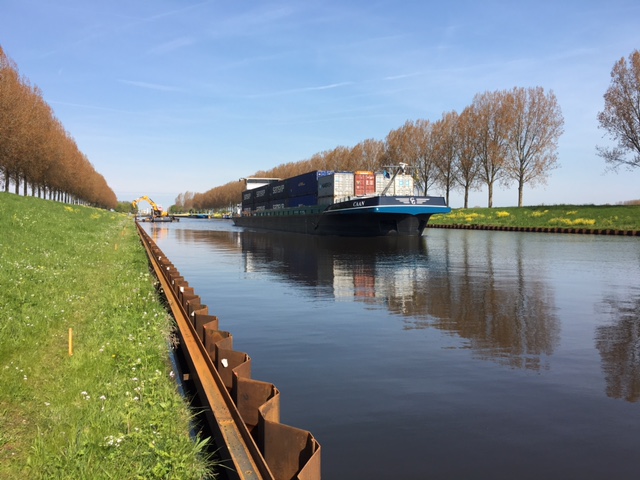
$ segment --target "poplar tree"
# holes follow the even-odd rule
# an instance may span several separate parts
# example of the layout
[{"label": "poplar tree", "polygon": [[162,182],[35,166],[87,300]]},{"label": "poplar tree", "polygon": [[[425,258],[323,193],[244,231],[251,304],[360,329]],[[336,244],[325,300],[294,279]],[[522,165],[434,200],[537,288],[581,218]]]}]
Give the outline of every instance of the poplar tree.
[{"label": "poplar tree", "polygon": [[523,192],[525,184],[534,185],[538,183],[545,183],[550,171],[557,167],[557,156],[556,152],[558,140],[563,131],[564,120],[556,98],[553,92],[545,93],[543,87],[527,88],[516,88],[506,93],[506,105],[509,122],[506,140],[507,154],[504,169],[506,179],[515,181],[518,186],[518,206],[523,207]]}]

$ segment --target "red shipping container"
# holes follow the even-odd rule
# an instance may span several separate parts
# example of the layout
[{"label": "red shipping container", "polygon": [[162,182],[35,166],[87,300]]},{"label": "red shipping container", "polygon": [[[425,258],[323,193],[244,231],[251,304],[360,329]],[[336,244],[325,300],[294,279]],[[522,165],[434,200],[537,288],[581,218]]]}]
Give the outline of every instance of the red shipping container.
[{"label": "red shipping container", "polygon": [[375,185],[375,176],[373,172],[356,171],[354,175],[355,187],[355,195],[357,196],[374,195],[376,190]]}]

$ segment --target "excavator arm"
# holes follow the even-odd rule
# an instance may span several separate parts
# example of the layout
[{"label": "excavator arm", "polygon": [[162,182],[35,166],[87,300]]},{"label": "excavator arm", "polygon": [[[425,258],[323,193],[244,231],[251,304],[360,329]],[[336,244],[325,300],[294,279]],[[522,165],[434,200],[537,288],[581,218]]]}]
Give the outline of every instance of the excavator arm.
[{"label": "excavator arm", "polygon": [[152,209],[154,217],[163,216],[168,216],[168,213],[162,209],[162,207],[158,205],[151,199],[145,195],[137,199],[132,202],[132,207],[137,208],[138,203],[142,201],[149,203]]}]

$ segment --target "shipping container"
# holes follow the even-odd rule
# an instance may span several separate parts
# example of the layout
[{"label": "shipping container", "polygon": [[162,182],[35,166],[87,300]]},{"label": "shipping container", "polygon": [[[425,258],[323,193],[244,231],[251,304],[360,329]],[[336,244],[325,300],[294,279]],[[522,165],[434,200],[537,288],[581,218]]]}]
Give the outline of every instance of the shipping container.
[{"label": "shipping container", "polygon": [[247,190],[242,192],[242,201],[243,203],[246,202],[248,203],[253,202],[255,190]]},{"label": "shipping container", "polygon": [[318,183],[319,179],[332,174],[332,171],[314,171],[296,176],[285,180],[286,184],[287,196],[293,197],[309,195],[318,193]]},{"label": "shipping container", "polygon": [[[411,196],[414,195],[414,181],[411,175],[398,174],[388,189],[385,195]],[[376,178],[376,194],[381,195],[384,190],[391,181],[391,176],[378,171],[375,176]]]},{"label": "shipping container", "polygon": [[286,198],[289,194],[286,187],[286,183],[285,179],[280,181],[276,182],[269,185],[269,198],[272,200],[282,199]]},{"label": "shipping container", "polygon": [[410,175],[397,175],[395,181],[394,180],[395,185],[396,195],[409,196],[415,195],[414,182],[414,178]]},{"label": "shipping container", "polygon": [[270,209],[276,210],[286,208],[286,199],[278,199],[276,200],[272,200],[270,203],[269,201]]},{"label": "shipping container", "polygon": [[317,193],[318,180],[317,171],[313,171],[290,178],[286,180],[287,190],[289,194],[288,196],[295,197]]},{"label": "shipping container", "polygon": [[318,188],[318,197],[349,197],[354,195],[354,172],[335,172],[319,179]]},{"label": "shipping container", "polygon": [[306,195],[287,198],[285,202],[286,207],[292,208],[297,207],[310,206],[314,206],[318,204],[318,198],[316,194],[312,194],[310,195]]},{"label": "shipping container", "polygon": [[354,185],[355,195],[358,196],[374,195],[376,192],[375,175],[371,172],[359,171],[354,173]]},{"label": "shipping container", "polygon": [[269,198],[269,186],[264,186],[256,189],[255,188],[254,201],[256,204],[260,203],[264,203],[268,202]]}]

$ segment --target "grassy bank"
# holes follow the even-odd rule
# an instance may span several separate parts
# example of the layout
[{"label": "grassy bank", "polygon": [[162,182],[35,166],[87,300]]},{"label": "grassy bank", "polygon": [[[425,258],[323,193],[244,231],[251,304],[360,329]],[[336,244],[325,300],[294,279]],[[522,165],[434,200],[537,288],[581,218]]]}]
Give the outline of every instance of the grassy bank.
[{"label": "grassy bank", "polygon": [[[167,345],[171,320],[159,302],[133,222],[124,215],[83,207],[0,193],[0,399],[0,478],[5,479],[204,478],[209,474],[202,443],[194,443],[189,436],[190,414],[171,377]],[[73,333],[73,356],[69,351],[69,328]]]},{"label": "grassy bank", "polygon": [[429,225],[467,225],[517,227],[572,228],[608,230],[606,229],[640,231],[640,206],[595,206],[558,205],[554,206],[525,207],[456,209],[447,215],[437,215],[430,218]]}]

